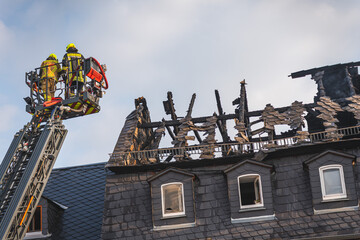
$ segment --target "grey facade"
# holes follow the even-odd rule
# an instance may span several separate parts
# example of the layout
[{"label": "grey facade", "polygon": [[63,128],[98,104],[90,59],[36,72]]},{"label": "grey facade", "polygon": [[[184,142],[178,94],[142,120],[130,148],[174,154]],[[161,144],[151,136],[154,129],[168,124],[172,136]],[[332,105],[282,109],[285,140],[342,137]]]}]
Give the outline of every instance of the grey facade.
[{"label": "grey facade", "polygon": [[[231,157],[220,159],[200,160],[196,162],[171,163],[146,166],[135,166],[121,167],[106,177],[105,208],[102,230],[102,239],[318,239],[355,239],[360,238],[360,213],[358,209],[359,190],[358,178],[360,171],[358,159],[360,155],[359,146],[360,140],[350,140],[333,143],[326,143],[308,146],[300,146],[269,153],[260,160],[247,161],[256,156]],[[171,167],[196,175],[193,181],[195,225],[181,228],[184,219],[179,218],[165,224],[171,225],[170,229],[158,230],[154,227],[158,217],[153,211],[152,202],[159,198],[158,192],[152,192],[151,178]],[[319,189],[316,184],[316,176],[312,176],[313,164],[327,164],[330,160],[344,165],[346,182],[346,186],[349,190],[349,198],[319,207]],[[238,190],[232,182],[232,178],[245,172],[258,173],[262,176],[264,199],[264,209],[243,212],[239,211],[236,197]],[[232,221],[232,218],[242,218],[241,222]],[[273,214],[274,218],[260,218]],[[170,171],[169,178],[176,175]],[[317,212],[320,209],[324,211]]]}]

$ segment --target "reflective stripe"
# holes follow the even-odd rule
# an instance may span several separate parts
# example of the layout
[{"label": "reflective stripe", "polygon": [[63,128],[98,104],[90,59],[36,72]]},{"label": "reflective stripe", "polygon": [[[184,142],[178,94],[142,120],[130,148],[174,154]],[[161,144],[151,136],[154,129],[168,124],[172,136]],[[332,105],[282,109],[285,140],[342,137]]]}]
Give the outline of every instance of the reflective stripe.
[{"label": "reflective stripe", "polygon": [[82,105],[79,101],[75,106],[74,109],[79,109]]},{"label": "reflective stripe", "polygon": [[[88,101],[87,101],[84,103],[86,107],[87,106],[86,110],[84,114],[85,115],[87,115],[99,112],[100,111],[96,106],[95,104],[95,106]],[[76,103],[70,103],[66,106],[68,106],[73,109],[76,109],[77,110],[84,106],[83,103],[79,102],[74,102]]]},{"label": "reflective stripe", "polygon": [[74,103],[68,104],[69,107],[73,109],[79,109],[82,104],[79,102]]},{"label": "reflective stripe", "polygon": [[91,108],[88,108],[85,114],[86,115],[90,114],[90,112],[91,114],[94,108],[93,107],[89,107]]},{"label": "reflective stripe", "polygon": [[[81,63],[82,55],[79,53],[68,53],[63,57],[66,59],[68,68],[68,73],[67,84],[73,77],[73,82],[74,81],[84,82],[83,74],[82,69]],[[74,74],[75,74],[74,79],[73,76]],[[79,70],[78,68],[79,65]]]},{"label": "reflective stripe", "polygon": [[60,65],[59,65],[57,60],[46,60],[42,62],[41,67],[41,79],[48,78],[54,78],[56,81],[58,77],[58,73],[60,69]]}]

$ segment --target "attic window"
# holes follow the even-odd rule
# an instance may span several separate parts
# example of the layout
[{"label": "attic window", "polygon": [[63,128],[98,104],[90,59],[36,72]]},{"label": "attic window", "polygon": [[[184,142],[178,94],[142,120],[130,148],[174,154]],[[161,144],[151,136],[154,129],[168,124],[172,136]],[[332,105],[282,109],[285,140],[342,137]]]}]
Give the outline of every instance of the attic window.
[{"label": "attic window", "polygon": [[177,183],[172,183],[164,184],[161,186],[162,198],[162,213],[163,217],[170,217],[185,216],[184,195],[183,184],[181,183],[175,182]]},{"label": "attic window", "polygon": [[323,200],[329,200],[336,199],[345,198],[347,197],[345,185],[343,169],[342,165],[326,165],[328,166],[323,166],[319,168],[321,187],[322,192]]},{"label": "attic window", "polygon": [[256,174],[246,174],[248,175],[243,175],[238,177],[239,190],[240,206],[241,209],[245,208],[249,208],[260,207],[264,206],[263,201],[262,191],[261,180],[260,175]]},{"label": "attic window", "polygon": [[42,231],[42,206],[37,206],[35,213],[30,223],[28,230],[28,232],[37,232]]}]

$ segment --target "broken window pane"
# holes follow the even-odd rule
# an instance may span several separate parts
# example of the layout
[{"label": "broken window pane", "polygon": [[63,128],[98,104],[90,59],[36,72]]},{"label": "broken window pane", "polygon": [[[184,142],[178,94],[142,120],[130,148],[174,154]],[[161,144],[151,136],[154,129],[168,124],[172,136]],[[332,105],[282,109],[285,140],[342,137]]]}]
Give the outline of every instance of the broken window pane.
[{"label": "broken window pane", "polygon": [[261,187],[260,176],[258,175],[245,175],[239,177],[239,182],[240,202],[240,206],[243,207],[256,207],[261,205],[262,206],[263,205],[262,198],[262,192]]},{"label": "broken window pane", "polygon": [[163,215],[168,215],[166,214],[172,215],[176,215],[180,213],[184,213],[183,191],[183,187],[182,183],[177,183],[175,184],[171,184],[163,185],[162,188],[163,211]]}]

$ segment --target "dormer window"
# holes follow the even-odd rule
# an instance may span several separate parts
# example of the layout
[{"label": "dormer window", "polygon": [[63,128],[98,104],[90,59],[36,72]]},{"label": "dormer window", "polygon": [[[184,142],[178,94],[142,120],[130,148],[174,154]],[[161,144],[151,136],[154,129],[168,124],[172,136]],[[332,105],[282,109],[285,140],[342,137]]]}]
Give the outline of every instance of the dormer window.
[{"label": "dormer window", "polygon": [[174,183],[170,183],[161,185],[162,199],[162,213],[163,217],[170,217],[183,216],[185,215],[184,194],[183,184],[178,182]]},{"label": "dormer window", "polygon": [[355,188],[356,182],[354,171],[355,157],[356,156],[345,153],[333,151],[326,151],[304,162],[305,169],[309,170],[309,176],[311,189],[314,214],[325,214],[335,212],[359,210],[357,193]]},{"label": "dormer window", "polygon": [[243,175],[238,177],[239,190],[240,208],[241,209],[247,208],[262,207],[263,205],[262,188],[261,183],[261,179],[260,175],[256,174],[246,174],[248,175]]},{"label": "dormer window", "polygon": [[347,197],[344,178],[343,167],[340,165],[326,165],[328,166],[323,166],[319,168],[321,187],[323,200],[339,199]]},{"label": "dormer window", "polygon": [[168,168],[149,178],[148,180],[151,189],[152,207],[152,212],[153,230],[157,231],[182,228],[195,227],[196,223],[194,197],[194,186],[193,182],[195,178],[195,175],[185,170],[174,168]]},{"label": "dormer window", "polygon": [[235,224],[248,222],[274,220],[275,217],[272,199],[273,199],[272,195],[271,174],[272,166],[255,160],[248,159],[240,162],[230,167],[224,171],[227,177],[229,202],[230,203],[231,223]]},{"label": "dormer window", "polygon": [[29,225],[28,232],[38,232],[42,231],[42,206],[37,206],[35,213]]}]

